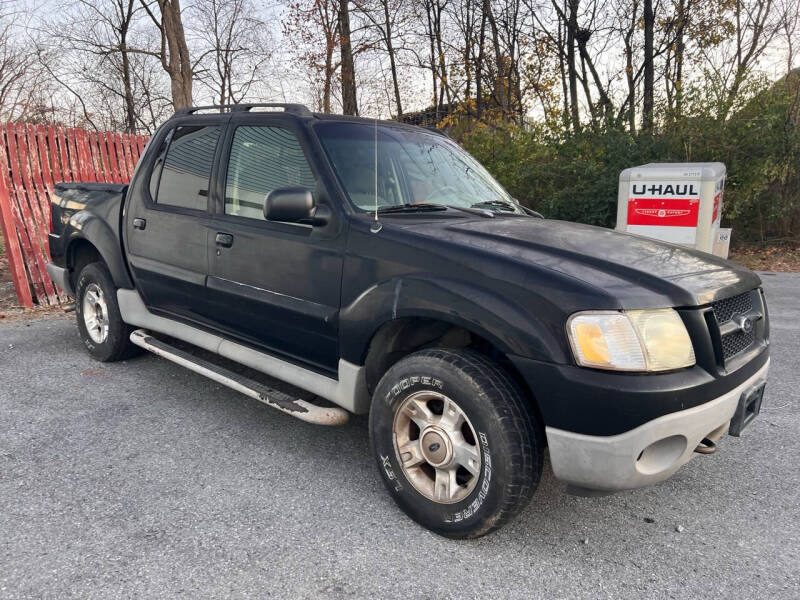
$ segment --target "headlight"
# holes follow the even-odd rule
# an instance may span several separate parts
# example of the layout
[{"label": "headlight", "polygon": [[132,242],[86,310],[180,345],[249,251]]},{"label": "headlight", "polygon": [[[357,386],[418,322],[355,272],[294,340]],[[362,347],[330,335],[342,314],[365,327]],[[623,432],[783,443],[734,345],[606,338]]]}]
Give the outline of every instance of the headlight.
[{"label": "headlight", "polygon": [[658,309],[621,312],[586,312],[573,314],[568,320],[567,329],[574,356],[580,366],[626,371],[661,371],[687,367],[695,364],[695,356],[689,335],[678,313],[672,309]]}]

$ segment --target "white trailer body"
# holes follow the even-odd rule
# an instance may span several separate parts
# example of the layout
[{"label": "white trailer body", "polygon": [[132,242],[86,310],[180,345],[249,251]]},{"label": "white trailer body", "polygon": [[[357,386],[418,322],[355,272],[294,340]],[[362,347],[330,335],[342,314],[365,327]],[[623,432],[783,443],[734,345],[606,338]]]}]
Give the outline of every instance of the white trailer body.
[{"label": "white trailer body", "polygon": [[722,200],[726,175],[725,165],[718,162],[708,163],[653,163],[626,169],[620,173],[616,230],[641,235],[698,249],[709,253],[713,252],[722,213]]}]

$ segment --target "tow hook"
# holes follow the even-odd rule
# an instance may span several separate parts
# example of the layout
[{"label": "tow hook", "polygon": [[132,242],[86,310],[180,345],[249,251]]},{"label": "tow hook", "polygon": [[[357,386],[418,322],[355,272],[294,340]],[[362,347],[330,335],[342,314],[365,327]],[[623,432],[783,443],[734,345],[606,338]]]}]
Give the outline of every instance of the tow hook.
[{"label": "tow hook", "polygon": [[700,443],[695,449],[694,452],[709,455],[715,453],[717,448],[715,443],[707,438],[703,438]]}]

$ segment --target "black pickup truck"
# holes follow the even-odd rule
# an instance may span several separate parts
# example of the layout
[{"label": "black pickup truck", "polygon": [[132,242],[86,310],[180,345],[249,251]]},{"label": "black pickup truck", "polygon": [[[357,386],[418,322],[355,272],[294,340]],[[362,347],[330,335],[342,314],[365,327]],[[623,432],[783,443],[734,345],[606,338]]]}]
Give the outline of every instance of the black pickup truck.
[{"label": "black pickup truck", "polygon": [[[120,360],[142,347],[299,418],[318,424],[342,424],[350,413],[369,414],[369,430],[378,469],[391,495],[414,520],[447,537],[476,537],[502,526],[525,506],[537,488],[547,447],[554,473],[576,493],[609,492],[661,482],[697,454],[710,454],[727,430],[735,436],[758,413],[769,364],[768,317],[759,277],[747,269],[699,252],[601,228],[544,219],[519,205],[474,159],[443,134],[401,124],[311,113],[301,105],[241,105],[179,111],[154,134],[129,184],[58,184],[52,206],[50,278],[75,298],[79,332],[89,354],[101,361]],[[289,394],[253,377],[250,372],[285,381],[309,395]]]}]

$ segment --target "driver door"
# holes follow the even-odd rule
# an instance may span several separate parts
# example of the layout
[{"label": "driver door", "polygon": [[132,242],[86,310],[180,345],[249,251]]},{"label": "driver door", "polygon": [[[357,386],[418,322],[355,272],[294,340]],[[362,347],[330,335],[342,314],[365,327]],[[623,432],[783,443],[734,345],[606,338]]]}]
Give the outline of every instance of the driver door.
[{"label": "driver door", "polygon": [[219,185],[211,238],[207,286],[218,325],[242,340],[297,362],[304,362],[316,369],[335,373],[338,366],[338,316],[345,235],[341,231],[342,221],[334,207],[330,207],[335,216],[327,225],[319,227],[303,224],[266,221],[263,215],[263,203],[268,193],[276,188],[303,187],[315,191],[316,202],[323,201],[314,167],[308,158],[306,134],[287,119],[267,115],[243,114],[232,123],[226,139]]}]

